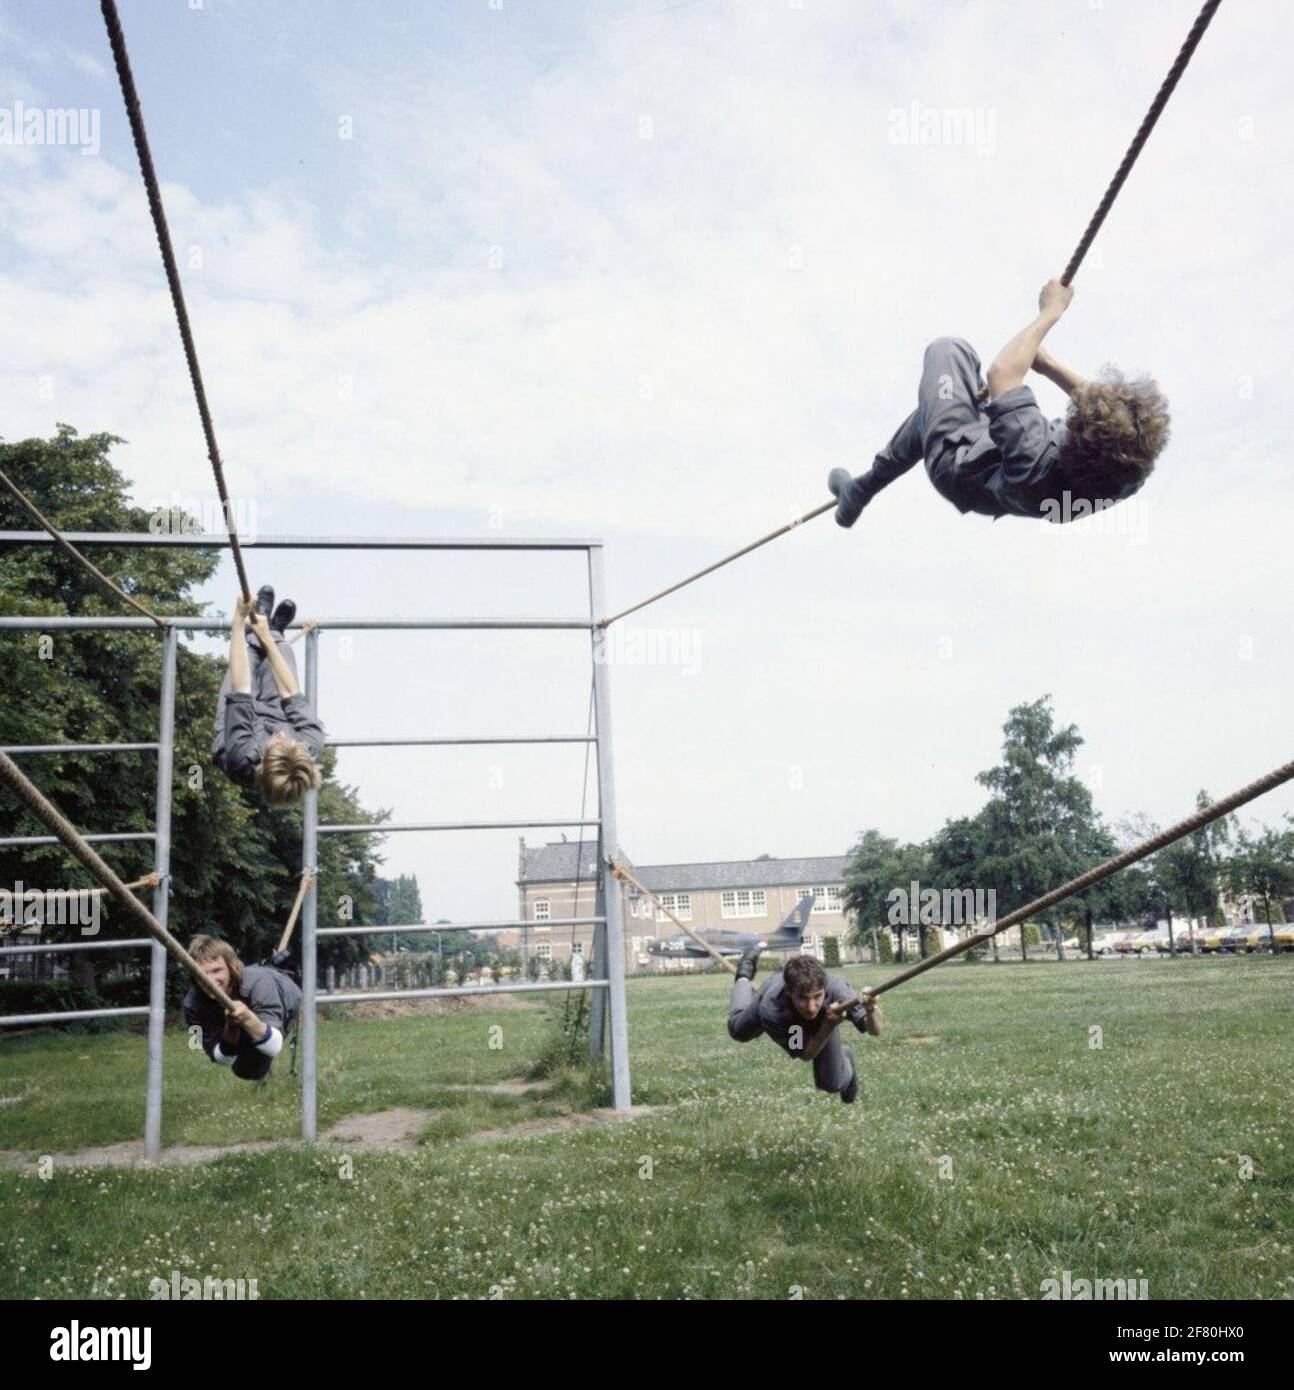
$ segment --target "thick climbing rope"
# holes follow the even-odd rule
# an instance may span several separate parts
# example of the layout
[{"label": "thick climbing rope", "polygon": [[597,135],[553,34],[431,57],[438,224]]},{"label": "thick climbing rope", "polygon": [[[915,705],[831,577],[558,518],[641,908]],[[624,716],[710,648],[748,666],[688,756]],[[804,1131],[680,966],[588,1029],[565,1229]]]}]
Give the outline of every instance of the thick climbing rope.
[{"label": "thick climbing rope", "polygon": [[612,623],[641,609],[750,553],[811,520],[836,507],[837,503],[834,498],[709,566],[633,605],[600,621],[600,627],[607,628]]},{"label": "thick climbing rope", "polygon": [[684,933],[705,950],[724,968],[735,975],[737,967],[711,944],[686,925],[647,888],[622,865],[612,857],[608,856],[608,863],[615,877],[627,882],[650,899],[659,911],[663,913]]},{"label": "thick climbing rope", "polygon": [[299,887],[287,921],[275,952],[276,956],[286,951],[289,945],[307,892],[315,877],[314,872],[307,868],[302,871]]},{"label": "thick climbing rope", "polygon": [[[1199,809],[1183,820],[1098,865],[999,919],[988,929],[970,934],[963,940],[862,991],[852,999],[839,1006],[841,1013],[878,996],[953,958],[986,942],[1011,927],[1022,923],[1190,834],[1294,778],[1294,761],[1290,761],[1219,801]],[[825,1044],[825,1035],[842,1020],[834,1019],[802,1054],[809,1061]]]},{"label": "thick climbing rope", "polygon": [[57,529],[36,507],[6,474],[0,469],[0,482],[14,497],[18,502],[57,543],[65,551],[81,564],[95,577],[121,599],[163,629],[168,626],[168,620],[155,614],[128,594],[61,535]]},{"label": "thick climbing rope", "polygon": [[1169,99],[1222,0],[1206,0],[1178,54],[1087,227],[1061,278],[1062,284],[1070,284]]},{"label": "thick climbing rope", "polygon": [[184,947],[148,910],[59,811],[31,782],[7,754],[0,752],[0,778],[51,831],[83,866],[133,918],[179,962],[203,991],[228,1013],[235,1002],[210,979]]},{"label": "thick climbing rope", "polygon": [[[1191,29],[1087,227],[1061,278],[1062,284],[1070,284],[1175,88],[1222,0],[1206,0]],[[834,508],[837,504],[833,499],[722,559],[633,605],[601,620],[603,628],[708,575]]]},{"label": "thick climbing rope", "polygon": [[[72,888],[45,890],[41,893],[42,897],[64,900],[85,895],[99,897],[109,891],[101,886],[94,888]],[[125,888],[133,890],[142,887],[158,887],[161,878],[154,872],[128,883],[124,884]],[[10,903],[10,916],[14,917],[18,913],[21,897],[8,889],[0,889],[0,901]],[[13,901],[18,896],[18,902]]]},{"label": "thick climbing rope", "polygon": [[167,222],[115,0],[101,0],[101,6],[144,183],[203,430],[207,448],[226,522],[233,556],[244,600],[251,602],[252,594],[244,565],[210,410],[208,404]]}]

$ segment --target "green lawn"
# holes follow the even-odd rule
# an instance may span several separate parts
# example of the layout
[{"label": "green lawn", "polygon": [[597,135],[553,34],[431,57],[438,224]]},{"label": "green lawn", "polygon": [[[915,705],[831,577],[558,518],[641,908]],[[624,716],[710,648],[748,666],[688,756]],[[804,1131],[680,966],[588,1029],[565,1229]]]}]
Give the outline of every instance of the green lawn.
[{"label": "green lawn", "polygon": [[[334,1145],[230,1156],[194,1167],[0,1171],[0,1297],[144,1297],[155,1275],[256,1279],[259,1297],[709,1297],[713,1298],[1038,1297],[1044,1278],[1146,1278],[1152,1299],[1294,1297],[1294,1135],[1290,1124],[1292,959],[944,966],[886,997],[886,1037],[850,1035],[863,1073],[858,1105],[815,1093],[809,1071],[763,1039],[738,1047],[725,1035],[726,984],[714,976],[629,982],[635,1103],[659,1107],[632,1121],[478,1142],[470,1136],[588,1104],[590,1088],[569,1077],[547,1098],[482,1095],[444,1089],[519,1075],[541,1049],[549,1027],[545,1005],[364,1022],[326,1015],[320,1026],[320,1127],[352,1114],[405,1106],[434,1112],[415,1151],[371,1152]],[[23,1097],[0,1108],[0,1146],[38,1154],[140,1138],[145,1041],[125,1033],[0,1039],[0,1098]],[[190,1052],[177,1032],[167,1050],[166,1143],[219,1144],[296,1135],[298,1103],[281,1060],[269,1085],[244,1086]]]}]

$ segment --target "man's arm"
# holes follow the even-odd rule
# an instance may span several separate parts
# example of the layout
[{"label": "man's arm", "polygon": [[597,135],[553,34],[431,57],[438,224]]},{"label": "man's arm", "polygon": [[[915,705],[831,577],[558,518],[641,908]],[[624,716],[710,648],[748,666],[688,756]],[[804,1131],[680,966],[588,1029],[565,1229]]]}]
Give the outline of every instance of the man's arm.
[{"label": "man's arm", "polygon": [[1045,336],[1060,318],[1072,300],[1073,290],[1056,280],[1050,280],[1039,294],[1039,313],[1035,319],[1006,343],[996,356],[988,371],[987,378],[990,397],[995,398],[1022,384],[1029,369],[1034,363]]},{"label": "man's arm", "polygon": [[250,662],[246,640],[245,623],[252,608],[252,604],[240,597],[235,604],[231,627],[229,659],[230,689],[233,693],[251,694]]},{"label": "man's arm", "polygon": [[1044,347],[1040,347],[1032,365],[1034,371],[1045,377],[1071,397],[1076,389],[1085,384],[1086,379],[1074,370],[1063,365],[1048,352]]}]

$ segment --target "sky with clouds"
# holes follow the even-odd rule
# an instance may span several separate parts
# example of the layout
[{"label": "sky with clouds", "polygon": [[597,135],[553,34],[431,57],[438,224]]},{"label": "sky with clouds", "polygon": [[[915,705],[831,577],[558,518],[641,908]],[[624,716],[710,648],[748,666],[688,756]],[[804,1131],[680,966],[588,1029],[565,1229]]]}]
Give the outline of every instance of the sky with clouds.
[{"label": "sky with clouds", "polygon": [[[829,467],[863,468],[913,404],[923,345],[943,333],[969,337],[986,359],[1033,314],[1038,286],[1061,270],[1198,9],[1196,0],[1050,0],[1046,3],[792,0],[374,3],[120,0],[122,15],[228,476],[248,528],[263,534],[592,537],[604,540],[609,607],[623,607],[824,500]],[[1164,824],[1289,758],[1289,545],[1294,467],[1284,438],[1291,327],[1288,217],[1294,109],[1285,72],[1294,14],[1270,0],[1222,7],[1077,279],[1075,302],[1048,345],[1083,372],[1109,361],[1156,375],[1173,405],[1173,438],[1145,492],[1121,509],[1064,527],[959,515],[916,470],[881,496],[849,534],[825,517],[627,621],[611,677],[620,840],[637,863],[843,853],[864,827],[915,840],[983,803],[974,775],[995,761],[1008,708],[1046,693],[1086,738],[1077,765],[1110,820],[1143,811]],[[0,436],[50,435],[59,421],[124,437],[114,456],[143,506],[174,499],[209,508],[214,489],[97,4],[0,0],[0,304],[12,348],[0,360]],[[589,647],[582,634],[323,634],[320,711],[337,737],[584,731]],[[252,570],[318,616],[577,616],[588,603],[583,560],[573,555],[261,555]],[[400,821],[579,815],[584,755],[565,749],[342,753],[340,775]],[[389,870],[418,872],[432,917],[508,916],[515,908],[516,836],[390,836]],[[93,113],[82,146],[3,142],[18,104]],[[223,612],[235,587],[229,563],[205,597]],[[1285,789],[1253,809],[1271,823],[1294,808]],[[1062,414],[1063,396],[1036,382],[1043,409]]]}]

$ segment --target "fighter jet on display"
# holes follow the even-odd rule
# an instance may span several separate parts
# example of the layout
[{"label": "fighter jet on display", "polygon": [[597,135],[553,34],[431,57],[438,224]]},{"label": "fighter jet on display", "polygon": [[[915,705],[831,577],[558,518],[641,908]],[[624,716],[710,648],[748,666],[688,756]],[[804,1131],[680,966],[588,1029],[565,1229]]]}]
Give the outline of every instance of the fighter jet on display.
[{"label": "fighter jet on display", "polygon": [[[697,931],[698,935],[723,956],[740,956],[757,945],[761,951],[796,951],[801,948],[805,929],[814,903],[813,894],[803,897],[775,930],[765,933],[753,933],[727,930]],[[647,947],[649,955],[673,959],[709,958],[709,953],[685,934],[679,933],[669,938],[651,940]]]}]

